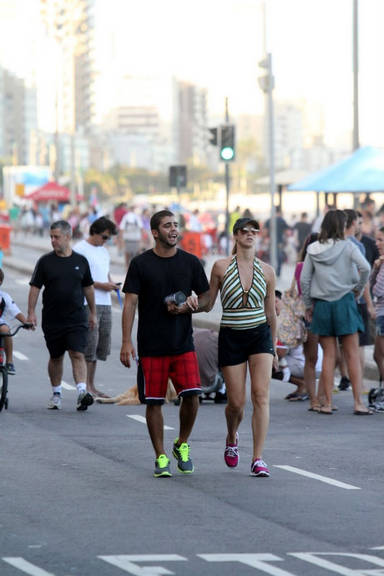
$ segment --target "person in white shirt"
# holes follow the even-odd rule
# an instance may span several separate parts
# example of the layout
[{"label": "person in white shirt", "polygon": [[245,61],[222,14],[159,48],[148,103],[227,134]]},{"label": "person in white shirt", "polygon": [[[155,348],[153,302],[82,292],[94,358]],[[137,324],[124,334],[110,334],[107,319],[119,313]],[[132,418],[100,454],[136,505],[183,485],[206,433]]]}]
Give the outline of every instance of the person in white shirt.
[{"label": "person in white shirt", "polygon": [[141,218],[135,213],[132,207],[128,207],[128,210],[123,217],[119,225],[120,235],[124,242],[124,252],[126,268],[128,269],[131,259],[138,254],[139,254],[143,227]]},{"label": "person in white shirt", "polygon": [[91,224],[88,239],[83,239],[74,246],[74,250],[87,258],[94,283],[97,318],[97,326],[92,330],[88,331],[87,345],[85,353],[87,368],[87,391],[94,396],[107,397],[105,393],[97,390],[94,384],[97,360],[105,361],[110,353],[111,346],[112,312],[111,291],[119,289],[119,285],[112,281],[110,274],[110,255],[104,244],[113,236],[117,234],[116,225],[110,220],[104,217],[100,217]]},{"label": "person in white shirt", "polygon": [[[7,292],[0,290],[0,332],[7,335],[9,332],[9,322],[14,319],[15,319],[24,324],[28,322],[26,318],[12,298]],[[4,338],[4,345],[6,360],[6,366],[9,375],[16,375],[16,370],[13,361],[13,346],[12,337]],[[4,278],[4,272],[0,267],[0,285],[2,285]]]}]

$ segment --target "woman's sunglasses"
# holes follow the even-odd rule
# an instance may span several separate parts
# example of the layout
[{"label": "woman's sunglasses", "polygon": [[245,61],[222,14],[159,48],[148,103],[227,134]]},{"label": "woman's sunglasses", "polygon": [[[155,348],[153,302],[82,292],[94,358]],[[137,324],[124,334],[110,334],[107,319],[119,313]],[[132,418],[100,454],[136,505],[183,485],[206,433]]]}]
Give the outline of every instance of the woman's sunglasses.
[{"label": "woman's sunglasses", "polygon": [[239,229],[239,230],[242,235],[247,235],[245,234],[251,233],[252,235],[256,235],[258,231],[259,230],[253,227],[252,228],[244,227],[242,228]]}]

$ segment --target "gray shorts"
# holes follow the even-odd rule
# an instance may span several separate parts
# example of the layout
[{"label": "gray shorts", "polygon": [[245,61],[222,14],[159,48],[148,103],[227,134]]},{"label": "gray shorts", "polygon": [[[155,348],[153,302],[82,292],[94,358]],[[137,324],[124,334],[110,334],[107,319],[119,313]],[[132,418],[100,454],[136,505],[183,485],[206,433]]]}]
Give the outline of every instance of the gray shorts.
[{"label": "gray shorts", "polygon": [[124,240],[125,250],[126,253],[134,256],[139,253],[140,247],[140,240],[134,241],[128,240]]},{"label": "gray shorts", "polygon": [[87,345],[84,353],[86,361],[91,362],[98,360],[105,361],[110,353],[111,351],[111,340],[112,318],[112,307],[108,305],[96,305],[97,319],[97,327],[93,330],[88,330]]}]

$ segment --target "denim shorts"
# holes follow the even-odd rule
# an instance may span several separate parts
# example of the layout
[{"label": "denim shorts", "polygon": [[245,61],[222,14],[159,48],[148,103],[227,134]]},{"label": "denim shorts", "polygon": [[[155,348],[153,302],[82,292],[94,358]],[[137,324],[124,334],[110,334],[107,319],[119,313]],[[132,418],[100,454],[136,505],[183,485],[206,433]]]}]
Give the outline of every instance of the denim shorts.
[{"label": "denim shorts", "polygon": [[380,336],[384,336],[384,316],[380,316],[376,317],[376,335]]}]

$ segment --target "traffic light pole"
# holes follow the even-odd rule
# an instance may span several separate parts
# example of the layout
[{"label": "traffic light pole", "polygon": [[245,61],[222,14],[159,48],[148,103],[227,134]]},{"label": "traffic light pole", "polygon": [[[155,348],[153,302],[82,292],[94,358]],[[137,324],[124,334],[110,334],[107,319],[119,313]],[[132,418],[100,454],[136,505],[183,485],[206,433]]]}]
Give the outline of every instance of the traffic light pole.
[{"label": "traffic light pole", "polygon": [[274,117],[273,96],[274,80],[272,72],[272,56],[269,52],[267,56],[268,66],[267,70],[268,74],[268,127],[269,167],[270,193],[271,208],[270,227],[270,260],[273,267],[276,271],[277,265],[277,238],[276,221],[275,198],[275,162],[274,139]]},{"label": "traffic light pole", "polygon": [[[225,162],[225,176],[226,198],[226,216],[225,220],[226,232],[226,255],[229,256],[230,239],[230,235],[231,231],[229,230],[230,226],[229,202],[230,196],[230,167],[228,162]],[[228,96],[225,99],[225,122],[228,123],[229,119]]]},{"label": "traffic light pole", "polygon": [[229,163],[225,163],[225,175],[226,197],[226,255],[229,256],[230,239],[231,231],[229,230],[230,226],[229,202],[230,190],[230,170]]}]

